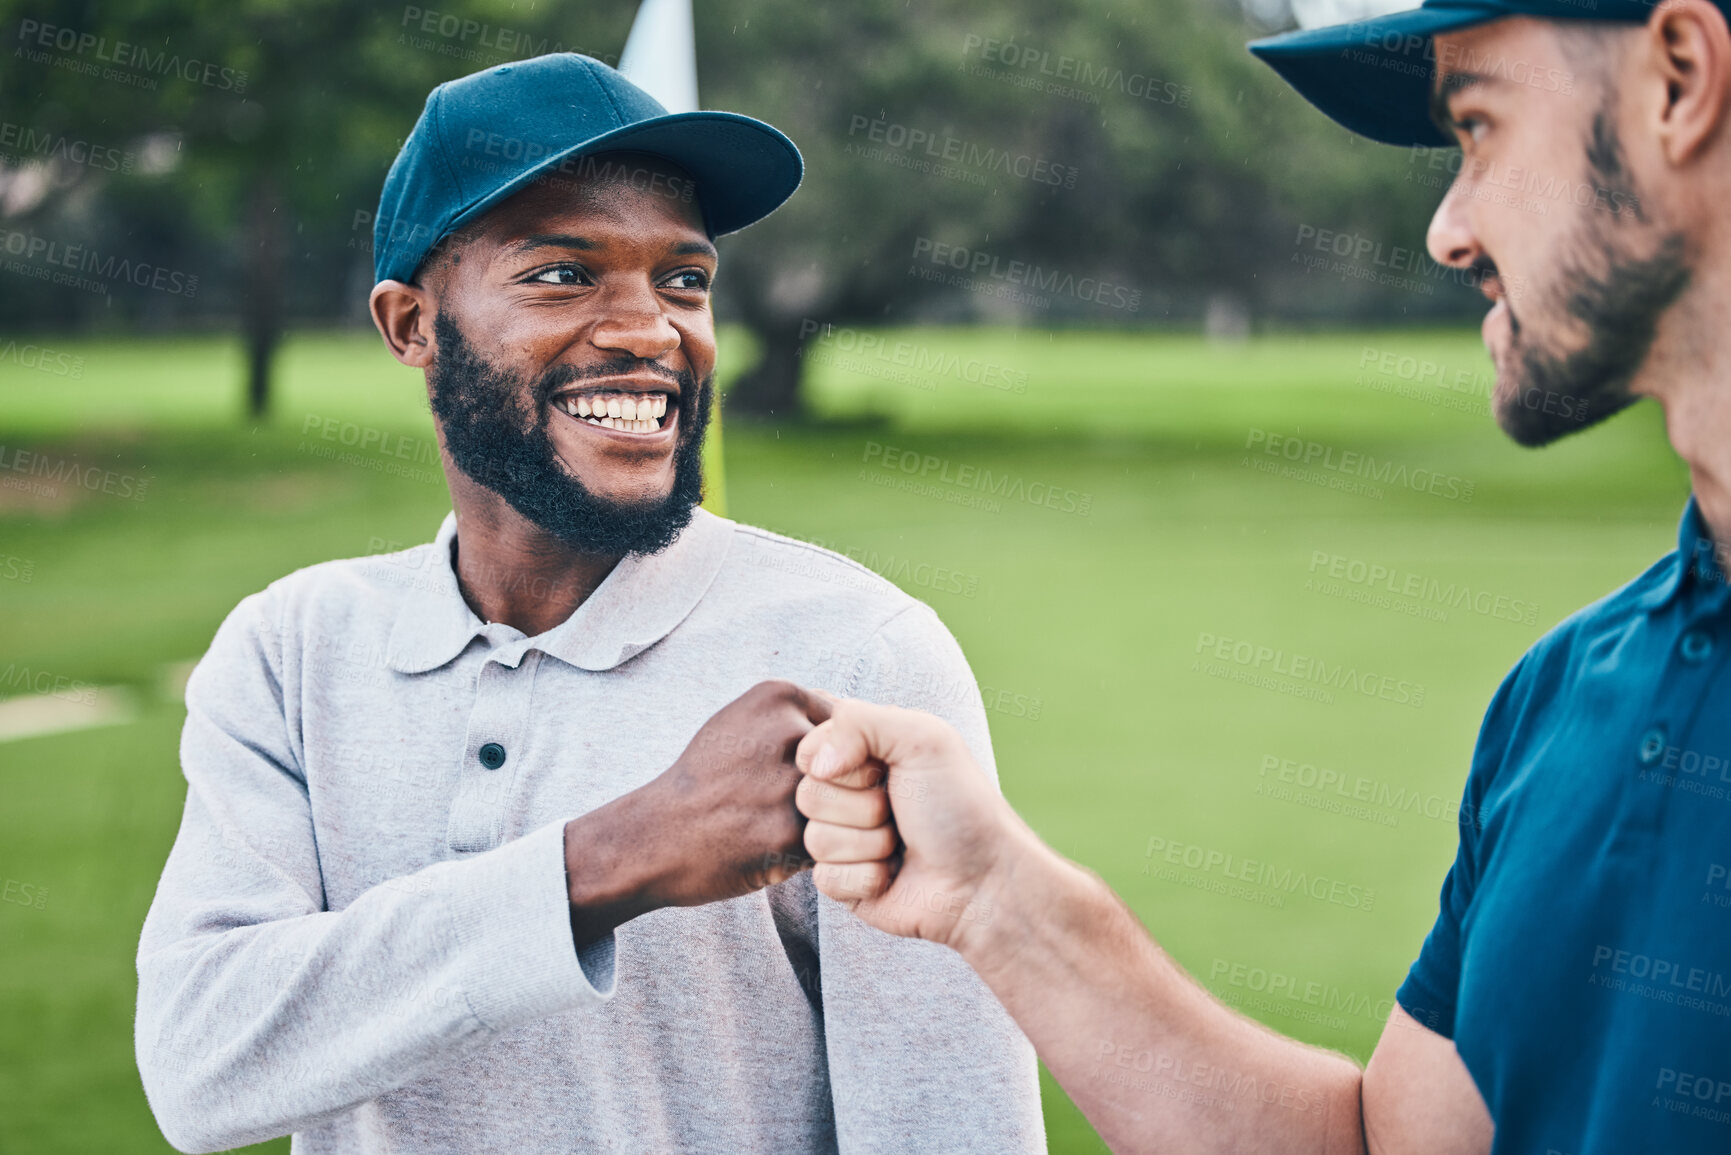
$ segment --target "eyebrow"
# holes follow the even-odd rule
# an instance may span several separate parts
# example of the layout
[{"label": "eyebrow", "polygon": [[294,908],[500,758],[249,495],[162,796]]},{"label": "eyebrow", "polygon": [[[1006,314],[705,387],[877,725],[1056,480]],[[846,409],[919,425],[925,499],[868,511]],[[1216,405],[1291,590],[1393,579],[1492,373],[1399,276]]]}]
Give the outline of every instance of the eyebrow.
[{"label": "eyebrow", "polygon": [[594,250],[600,247],[596,242],[581,236],[570,234],[535,234],[512,243],[509,248],[522,252],[549,247],[567,248],[585,251]]},{"label": "eyebrow", "polygon": [[706,241],[685,241],[675,245],[672,250],[674,255],[700,255],[714,259],[719,255],[714,245]]},{"label": "eyebrow", "polygon": [[[534,234],[506,246],[511,252],[525,253],[544,248],[562,248],[583,251],[596,251],[604,246],[593,240],[576,234]],[[672,253],[679,256],[698,255],[716,259],[718,254],[714,245],[704,240],[690,240],[677,243],[672,248]]]},{"label": "eyebrow", "polygon": [[1491,84],[1493,79],[1483,74],[1467,71],[1447,73],[1432,90],[1430,98],[1430,116],[1439,129],[1452,137],[1456,124],[1448,106],[1449,97],[1464,89]]}]

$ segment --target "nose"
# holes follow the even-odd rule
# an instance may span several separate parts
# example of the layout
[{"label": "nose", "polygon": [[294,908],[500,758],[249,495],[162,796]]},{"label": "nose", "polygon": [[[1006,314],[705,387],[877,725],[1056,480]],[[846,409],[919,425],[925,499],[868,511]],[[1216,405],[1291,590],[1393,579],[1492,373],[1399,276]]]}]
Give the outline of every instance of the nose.
[{"label": "nose", "polygon": [[604,314],[592,331],[591,341],[599,349],[623,352],[642,360],[654,360],[679,347],[681,340],[679,332],[664,312],[652,286],[645,284],[640,291],[611,294],[612,299],[602,302]]},{"label": "nose", "polygon": [[1427,248],[1432,258],[1440,265],[1457,268],[1470,268],[1484,253],[1467,219],[1466,204],[1469,199],[1463,190],[1461,178],[1457,177],[1446,192],[1431,221],[1426,236]]}]

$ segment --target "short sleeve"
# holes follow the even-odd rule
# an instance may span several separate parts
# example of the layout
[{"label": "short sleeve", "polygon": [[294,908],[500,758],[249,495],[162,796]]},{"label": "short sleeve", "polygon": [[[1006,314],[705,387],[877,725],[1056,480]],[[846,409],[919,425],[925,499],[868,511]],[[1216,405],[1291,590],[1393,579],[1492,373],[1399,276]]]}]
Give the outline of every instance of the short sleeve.
[{"label": "short sleeve", "polygon": [[1462,922],[1473,896],[1468,833],[1463,825],[1461,846],[1441,890],[1439,914],[1405,980],[1396,993],[1396,1002],[1417,1022],[1443,1037],[1453,1039],[1457,992],[1460,976]]},{"label": "short sleeve", "polygon": [[1506,759],[1524,691],[1521,674],[1529,659],[1525,658],[1506,676],[1488,708],[1479,733],[1458,816],[1459,843],[1456,857],[1441,887],[1438,916],[1396,996],[1397,1003],[1417,1022],[1438,1034],[1453,1040],[1465,934],[1483,865],[1482,848],[1486,822],[1484,803],[1491,785]]}]

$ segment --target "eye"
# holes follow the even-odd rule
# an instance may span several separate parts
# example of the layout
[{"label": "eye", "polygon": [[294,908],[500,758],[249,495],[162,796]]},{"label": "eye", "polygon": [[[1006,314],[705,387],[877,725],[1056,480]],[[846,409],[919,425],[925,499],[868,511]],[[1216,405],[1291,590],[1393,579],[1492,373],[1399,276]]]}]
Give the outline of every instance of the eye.
[{"label": "eye", "polygon": [[709,275],[701,269],[685,269],[672,274],[662,282],[665,287],[683,291],[708,291],[711,282]]},{"label": "eye", "polygon": [[1479,143],[1488,128],[1486,121],[1480,116],[1469,113],[1453,119],[1453,124],[1457,132],[1463,139],[1463,143]]},{"label": "eye", "polygon": [[527,279],[527,283],[534,283],[563,286],[585,285],[590,283],[588,275],[579,265],[562,264],[549,267],[531,274]]}]

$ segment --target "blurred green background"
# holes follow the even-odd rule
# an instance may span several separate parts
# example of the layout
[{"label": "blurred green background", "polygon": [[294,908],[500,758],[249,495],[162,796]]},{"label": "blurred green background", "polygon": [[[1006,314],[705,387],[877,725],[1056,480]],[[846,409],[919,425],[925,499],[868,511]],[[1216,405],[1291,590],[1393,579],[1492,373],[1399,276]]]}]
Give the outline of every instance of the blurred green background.
[{"label": "blurred green background", "polygon": [[[849,360],[838,334],[810,366],[812,423],[727,426],[730,515],[848,552],[933,605],[960,639],[985,688],[1005,792],[1042,835],[1107,878],[1175,957],[1215,990],[1281,1031],[1364,1058],[1430,919],[1456,836],[1444,804],[1458,797],[1477,723],[1497,680],[1544,628],[1628,578],[1670,547],[1687,482],[1647,404],[1543,452],[1514,449],[1491,425],[1481,397],[1416,381],[1419,361],[1470,374],[1484,370],[1476,335],[1446,331],[1268,335],[1230,346],[1170,335],[929,328],[880,332],[886,359]],[[285,348],[276,421],[244,421],[234,381],[244,352],[230,339],[66,340],[55,347],[84,360],[78,379],[0,363],[0,444],[148,481],[141,500],[64,483],[31,493],[0,468],[0,650],[6,662],[128,692],[131,721],[0,745],[0,876],[47,891],[43,908],[0,902],[0,1151],[163,1151],[132,1061],[133,948],[185,795],[177,764],[177,675],[239,598],[300,565],[429,539],[449,503],[442,480],[384,473],[392,458],[359,446],[366,430],[431,441],[422,385],[367,335],[296,335]],[[1421,708],[1340,694],[1329,704],[1242,684],[1195,669],[1203,633],[1318,657],[1424,685]],[[1338,491],[1249,467],[1271,433],[1473,481],[1470,503],[1386,485],[1381,497]],[[886,487],[879,445],[1088,495],[1087,516],[1008,499],[995,511]],[[1274,891],[1236,898],[1207,888],[1220,872],[1167,867],[1149,840],[1247,857],[1375,893],[1368,910]],[[1367,605],[1323,584],[1319,553],[1535,606],[1531,624],[1422,598]],[[990,360],[1025,372],[1020,393],[938,373],[885,378],[898,347],[926,349],[928,365]],[[1104,1149],[1049,1080],[1045,1104],[1054,1152]],[[1282,759],[1375,784],[1356,812],[1300,769],[1281,782]],[[747,333],[723,335],[724,376],[750,358]],[[357,444],[349,461],[314,455],[347,436]],[[1314,991],[1308,1004],[1256,988]]]},{"label": "blurred green background", "polygon": [[[1384,148],[1347,136],[1247,56],[1244,41],[1295,23],[1286,0],[879,0],[698,0],[695,33],[702,105],[761,116],[791,134],[807,160],[806,184],[783,210],[720,246],[727,513],[847,553],[931,604],[959,637],[985,690],[1005,792],[1043,836],[1108,879],[1177,959],[1224,998],[1280,1030],[1364,1058],[1429,923],[1456,838],[1452,817],[1480,714],[1501,675],[1541,632],[1669,550],[1687,482],[1649,405],[1539,453],[1513,448],[1491,424],[1473,286],[1419,254],[1426,220],[1459,160],[1452,150]],[[561,5],[502,0],[0,0],[0,488],[0,736],[11,699],[44,676],[103,690],[68,716],[105,725],[0,742],[0,1153],[164,1151],[131,1059],[135,943],[185,797],[177,762],[181,681],[235,601],[298,566],[429,540],[449,505],[419,377],[391,361],[366,322],[374,210],[385,171],[435,83],[541,51],[581,50],[616,62],[637,0]],[[1219,639],[1423,686],[1422,706],[1247,683]],[[1343,888],[1354,906],[1266,885],[1222,894],[1225,855]],[[1100,1151],[1092,1131],[1048,1080],[1045,1099],[1052,1151]],[[1309,0],[1308,10],[1346,19],[1401,0]],[[955,484],[985,474],[1010,479],[1001,498]],[[1372,456],[1381,483],[1328,466]],[[95,270],[55,283],[75,247]],[[1439,474],[1454,500],[1399,482]],[[918,138],[965,159],[933,167]],[[1004,275],[1037,266],[1051,293]],[[163,71],[168,55],[217,70]]]}]

